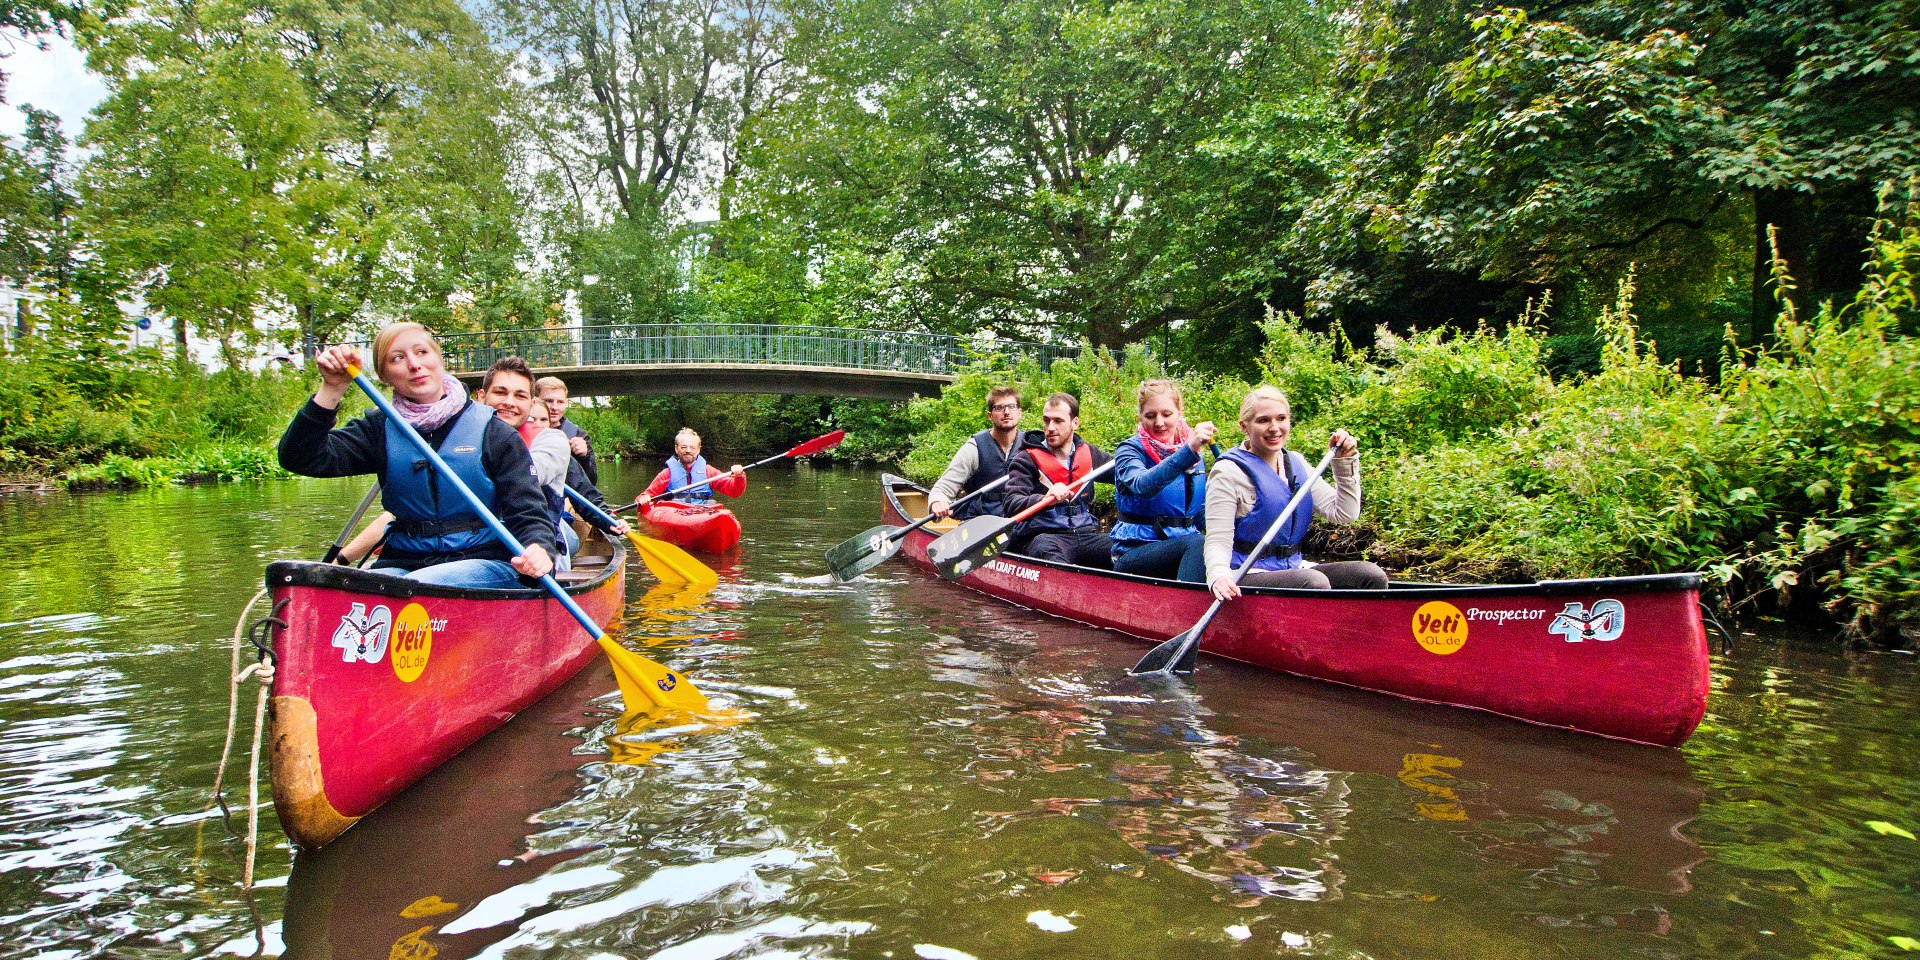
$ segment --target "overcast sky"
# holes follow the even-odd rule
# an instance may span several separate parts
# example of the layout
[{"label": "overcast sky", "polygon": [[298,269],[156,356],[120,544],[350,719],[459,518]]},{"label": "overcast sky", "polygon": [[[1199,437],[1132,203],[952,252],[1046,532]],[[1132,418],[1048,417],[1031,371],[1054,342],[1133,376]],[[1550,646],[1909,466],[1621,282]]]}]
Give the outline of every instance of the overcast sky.
[{"label": "overcast sky", "polygon": [[26,104],[51,111],[63,118],[63,128],[70,139],[80,136],[87,112],[104,97],[106,90],[100,79],[85,70],[83,55],[65,37],[46,37],[47,49],[41,50],[16,38],[0,38],[0,46],[10,46],[10,54],[0,65],[8,76],[5,91],[6,103],[0,106],[0,134],[16,138],[24,129],[24,119],[18,108]]}]

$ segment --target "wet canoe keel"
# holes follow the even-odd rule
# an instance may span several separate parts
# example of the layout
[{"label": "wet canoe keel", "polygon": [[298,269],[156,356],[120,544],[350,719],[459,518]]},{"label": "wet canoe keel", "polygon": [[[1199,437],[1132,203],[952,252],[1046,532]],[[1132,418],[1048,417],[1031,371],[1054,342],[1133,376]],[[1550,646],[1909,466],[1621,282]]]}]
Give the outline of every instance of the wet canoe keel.
[{"label": "wet canoe keel", "polygon": [[[320,847],[417,780],[571,678],[598,655],[598,645],[561,605],[542,589],[493,591],[432,587],[347,567],[307,562],[276,562],[266,571],[276,616],[283,624],[272,631],[276,671],[272,688],[270,766],[275,806],[286,834],[303,847]],[[595,540],[561,583],[575,602],[602,625],[619,613],[624,603],[624,544]]]},{"label": "wet canoe keel", "polygon": [[[1496,586],[1401,584],[1382,592],[1253,589],[1225,605],[1206,633],[1201,651],[1280,671],[1418,700],[1482,710],[1533,723],[1655,745],[1677,747],[1689,737],[1704,715],[1709,684],[1708,649],[1698,606],[1699,577],[1693,573]],[[1212,600],[1205,588],[1003,554],[981,565],[957,583],[1011,603],[1158,643],[1192,626]],[[901,477],[883,476],[883,519],[902,526],[925,513],[925,492]],[[925,551],[939,531],[925,529],[908,534],[901,552],[917,565],[932,570]]]}]

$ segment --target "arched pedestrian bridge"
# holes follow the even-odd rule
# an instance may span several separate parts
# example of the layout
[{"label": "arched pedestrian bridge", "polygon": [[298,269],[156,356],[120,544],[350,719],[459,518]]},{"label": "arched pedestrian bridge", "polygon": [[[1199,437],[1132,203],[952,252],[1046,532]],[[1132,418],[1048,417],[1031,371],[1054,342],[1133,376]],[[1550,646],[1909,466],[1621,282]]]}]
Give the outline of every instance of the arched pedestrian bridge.
[{"label": "arched pedestrian bridge", "polygon": [[1076,348],[984,337],[964,338],[924,333],[835,327],[720,323],[592,325],[483,332],[440,336],[446,368],[472,386],[498,357],[518,354],[541,375],[561,376],[574,396],[700,393],[755,393],[901,399],[937,393],[963,366],[980,353],[1000,353],[1050,364],[1053,359],[1078,353]]}]

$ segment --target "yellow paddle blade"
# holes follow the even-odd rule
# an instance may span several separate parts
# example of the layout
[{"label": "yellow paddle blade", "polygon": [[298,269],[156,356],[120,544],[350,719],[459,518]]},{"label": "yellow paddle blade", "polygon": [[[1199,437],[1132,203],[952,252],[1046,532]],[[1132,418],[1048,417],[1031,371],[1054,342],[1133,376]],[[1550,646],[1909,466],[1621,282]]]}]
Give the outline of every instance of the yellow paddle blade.
[{"label": "yellow paddle blade", "polygon": [[602,633],[596,639],[609,658],[627,709],[638,710],[649,704],[655,707],[702,714],[709,710],[708,700],[687,678],[653,661],[630,651]]},{"label": "yellow paddle blade", "polygon": [[638,535],[630,530],[627,535],[651,573],[662,582],[684,582],[702,586],[712,586],[718,583],[717,574],[679,547],[663,541]]}]

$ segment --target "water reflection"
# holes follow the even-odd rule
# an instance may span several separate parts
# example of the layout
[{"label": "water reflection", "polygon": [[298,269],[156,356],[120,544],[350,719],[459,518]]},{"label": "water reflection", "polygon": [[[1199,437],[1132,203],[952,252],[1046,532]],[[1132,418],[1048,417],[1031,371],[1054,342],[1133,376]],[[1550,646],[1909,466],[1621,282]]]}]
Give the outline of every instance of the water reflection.
[{"label": "water reflection", "polygon": [[[1142,646],[998,602],[889,563],[848,586],[821,582],[820,551],[875,522],[872,473],[770,469],[739,506],[747,537],[708,596],[661,589],[636,567],[619,635],[753,720],[694,731],[668,718],[621,717],[610,673],[600,663],[322,850],[289,860],[268,810],[255,900],[238,892],[239,823],[203,814],[226,703],[226,639],[267,558],[317,555],[361,492],[349,483],[301,482],[0,503],[0,538],[38,558],[0,598],[0,929],[0,957],[209,955],[376,956],[954,957],[1298,955],[1400,957],[1802,956],[1876,952],[1915,926],[1911,848],[1861,826],[1882,819],[1914,830],[1920,792],[1911,771],[1920,688],[1909,661],[1754,647],[1717,662],[1711,714],[1685,752],[1637,748],[1210,662],[1183,696],[1138,686],[1124,675]],[[652,472],[613,467],[610,493],[632,493]]]}]

